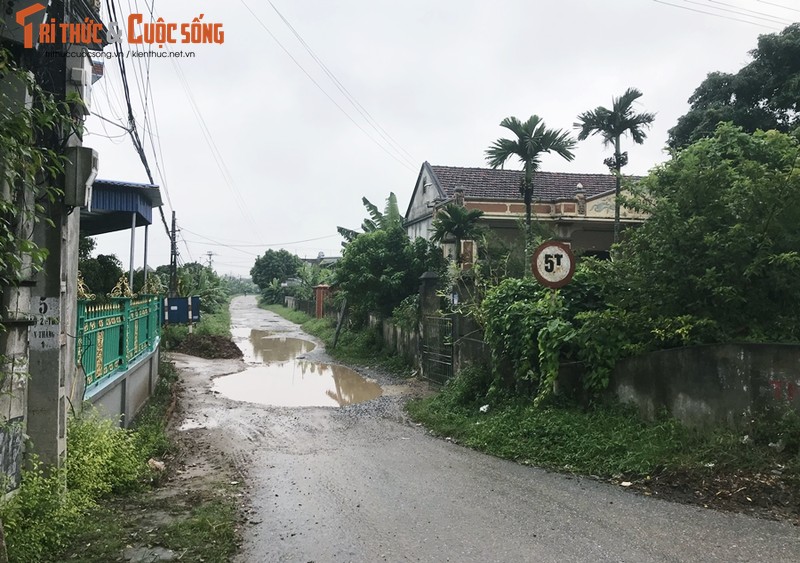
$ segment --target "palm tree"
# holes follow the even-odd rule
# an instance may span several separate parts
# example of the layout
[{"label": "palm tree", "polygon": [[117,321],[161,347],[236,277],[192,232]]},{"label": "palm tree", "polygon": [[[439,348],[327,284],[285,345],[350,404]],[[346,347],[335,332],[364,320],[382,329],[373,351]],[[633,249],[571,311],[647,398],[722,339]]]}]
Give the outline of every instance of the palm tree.
[{"label": "palm tree", "polygon": [[621,135],[628,134],[635,143],[642,144],[646,137],[645,129],[650,127],[655,118],[655,113],[634,113],[632,104],[643,95],[637,88],[628,88],[622,96],[612,99],[612,110],[599,105],[596,109],[580,114],[574,126],[580,129],[578,140],[586,140],[590,135],[599,134],[603,137],[604,145],[614,144],[614,156],[603,161],[616,174],[614,235],[614,243],[618,242],[620,227],[620,212],[621,168],[628,163],[628,152],[621,152]]},{"label": "palm tree", "polygon": [[456,262],[460,266],[462,257],[461,252],[461,241],[475,238],[481,233],[476,221],[483,215],[483,211],[477,210],[468,210],[463,206],[453,203],[448,203],[438,213],[432,224],[434,232],[430,239],[434,242],[442,242],[449,234],[455,238],[456,254]]},{"label": "palm tree", "polygon": [[487,160],[490,166],[495,169],[503,166],[507,160],[515,156],[523,163],[525,175],[520,190],[524,197],[526,208],[527,243],[531,242],[531,206],[533,195],[533,174],[539,167],[541,155],[545,153],[553,152],[561,156],[569,162],[575,157],[571,151],[575,144],[575,140],[570,137],[569,133],[562,130],[547,129],[544,123],[539,116],[533,115],[524,123],[515,117],[507,117],[499,125],[508,129],[516,135],[517,140],[501,138],[494,142],[486,152]]}]

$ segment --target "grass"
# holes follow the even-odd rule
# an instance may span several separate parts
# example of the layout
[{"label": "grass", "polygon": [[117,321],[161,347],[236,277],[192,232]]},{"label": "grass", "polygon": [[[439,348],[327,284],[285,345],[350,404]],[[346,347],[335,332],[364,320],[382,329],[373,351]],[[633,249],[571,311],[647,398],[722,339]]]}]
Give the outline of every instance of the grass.
[{"label": "grass", "polygon": [[[155,499],[151,496],[141,496],[130,499],[117,499],[95,511],[90,522],[76,544],[81,546],[65,556],[65,560],[81,563],[96,563],[119,560],[127,546],[156,546],[174,551],[177,560],[191,562],[221,563],[230,561],[237,549],[236,510],[230,491],[220,490],[213,494],[199,496],[195,493],[179,498]],[[154,557],[142,560],[158,560]]]},{"label": "grass", "polygon": [[[81,464],[74,480],[66,470],[66,483],[72,483],[65,494],[53,494],[54,488],[34,474],[29,477],[29,493],[21,489],[14,501],[22,510],[16,509],[14,504],[4,506],[3,516],[11,518],[11,528],[8,532],[9,556],[11,562],[57,561],[102,562],[121,560],[123,551],[130,546],[159,546],[173,550],[182,561],[228,562],[237,549],[236,524],[236,502],[228,484],[220,481],[199,493],[184,494],[182,490],[176,499],[166,501],[155,494],[165,474],[146,470],[148,459],[170,459],[178,452],[166,431],[166,423],[174,407],[174,390],[178,376],[173,364],[161,361],[159,368],[159,379],[153,394],[128,431],[102,425],[95,429],[92,417],[71,426],[68,442],[73,461]],[[204,330],[220,332],[227,314],[206,316]],[[106,476],[120,472],[119,466],[126,468],[144,468],[138,473],[128,472],[125,479]],[[110,452],[120,440],[131,446],[119,454]],[[86,488],[97,488],[102,492],[87,494]],[[35,536],[29,530],[41,530]]]},{"label": "grass", "polygon": [[287,308],[281,305],[273,304],[268,305],[260,304],[260,308],[273,312],[296,324],[303,324],[313,319],[311,317],[303,312]]},{"label": "grass", "polygon": [[301,326],[304,331],[315,336],[324,342],[328,354],[335,359],[343,363],[361,366],[377,366],[389,372],[402,377],[407,376],[411,370],[409,363],[384,347],[382,339],[376,330],[368,328],[357,330],[342,329],[336,348],[332,348],[335,334],[335,323],[330,319],[315,319],[302,312],[293,310],[280,305],[259,305],[265,309],[271,311]]},{"label": "grass", "polygon": [[[236,503],[229,485],[220,482],[207,490],[182,493],[166,500],[156,495],[163,474],[155,472],[148,488],[134,494],[113,496],[87,513],[79,527],[81,532],[73,538],[61,560],[96,563],[119,560],[126,546],[159,546],[174,551],[181,561],[198,562],[227,562],[237,550],[236,523]],[[152,397],[137,417],[132,427],[140,455],[146,460],[152,457],[158,459],[171,458],[177,451],[165,430],[166,422],[174,406],[174,386],[178,378],[172,363],[162,362],[160,366],[160,379]]]},{"label": "grass", "polygon": [[[800,486],[800,455],[795,444],[780,452],[768,445],[769,441],[797,435],[797,416],[763,423],[750,434],[763,436],[761,440],[743,446],[741,434],[721,429],[710,433],[693,430],[666,416],[654,422],[646,422],[631,408],[615,404],[599,405],[588,410],[563,402],[534,407],[529,400],[498,398],[492,401],[478,399],[481,380],[488,381],[479,368],[469,367],[433,397],[412,401],[407,406],[410,416],[441,435],[448,436],[462,444],[496,456],[547,468],[602,477],[625,476],[644,479],[665,472],[690,472],[701,474],[744,471],[769,473],[779,468],[790,482]],[[489,404],[485,412],[481,412],[482,403]]]}]

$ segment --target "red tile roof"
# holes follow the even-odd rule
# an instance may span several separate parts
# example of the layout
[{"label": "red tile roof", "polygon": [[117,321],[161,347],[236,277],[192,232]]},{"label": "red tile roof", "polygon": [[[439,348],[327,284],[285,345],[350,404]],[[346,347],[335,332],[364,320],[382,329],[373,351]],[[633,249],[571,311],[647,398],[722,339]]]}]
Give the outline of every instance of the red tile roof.
[{"label": "red tile roof", "polygon": [[[438,183],[448,198],[453,197],[457,188],[463,189],[465,198],[469,200],[521,200],[520,187],[524,179],[524,173],[520,171],[494,169],[470,168],[430,165]],[[579,182],[582,186],[587,198],[614,191],[615,187],[615,176],[608,174],[590,174],[535,172],[533,180],[533,196],[535,201],[552,201],[568,199],[574,199]]]}]

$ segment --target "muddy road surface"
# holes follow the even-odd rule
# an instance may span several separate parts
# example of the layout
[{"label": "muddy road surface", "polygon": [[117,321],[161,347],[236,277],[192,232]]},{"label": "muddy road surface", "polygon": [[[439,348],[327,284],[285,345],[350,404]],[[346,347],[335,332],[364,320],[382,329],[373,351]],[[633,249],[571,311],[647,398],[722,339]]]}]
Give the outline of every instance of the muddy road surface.
[{"label": "muddy road surface", "polygon": [[[282,318],[257,308],[254,297],[239,297],[231,305],[234,338],[246,354],[244,360],[205,360],[179,354],[174,359],[182,374],[181,405],[176,423],[200,451],[224,452],[244,475],[244,533],[239,563],[423,561],[428,562],[577,562],[598,561],[661,562],[800,561],[800,528],[787,524],[661,501],[589,479],[564,476],[494,458],[433,437],[406,417],[402,406],[407,397],[424,393],[424,383],[395,381],[372,370],[339,372],[319,343]],[[278,358],[265,367],[263,361]]]}]

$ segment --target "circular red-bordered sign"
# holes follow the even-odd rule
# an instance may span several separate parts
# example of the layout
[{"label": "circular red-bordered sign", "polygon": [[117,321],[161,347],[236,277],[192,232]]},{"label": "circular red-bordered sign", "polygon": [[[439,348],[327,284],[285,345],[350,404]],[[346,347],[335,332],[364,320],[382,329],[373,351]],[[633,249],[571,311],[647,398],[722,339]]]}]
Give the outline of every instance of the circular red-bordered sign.
[{"label": "circular red-bordered sign", "polygon": [[570,248],[564,243],[556,241],[549,241],[540,245],[535,251],[531,260],[532,271],[537,280],[546,287],[556,289],[564,286],[570,282],[574,274],[575,268],[575,258]]}]

